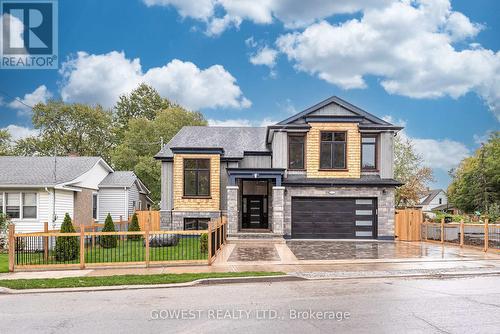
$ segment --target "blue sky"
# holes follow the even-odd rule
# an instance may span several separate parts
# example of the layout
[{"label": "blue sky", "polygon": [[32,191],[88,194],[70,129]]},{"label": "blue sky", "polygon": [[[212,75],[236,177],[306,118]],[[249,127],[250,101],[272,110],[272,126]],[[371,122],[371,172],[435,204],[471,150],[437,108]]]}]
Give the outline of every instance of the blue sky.
[{"label": "blue sky", "polygon": [[0,128],[7,127],[16,138],[31,133],[30,109],[14,101],[15,96],[30,105],[54,96],[69,102],[99,103],[111,107],[118,95],[131,89],[141,82],[148,82],[166,97],[203,112],[213,125],[262,125],[281,120],[332,95],[337,95],[370,112],[406,126],[404,135],[413,140],[416,148],[435,171],[436,186],[446,187],[449,181],[447,171],[476,148],[489,131],[499,130],[500,104],[500,2],[483,0],[472,1],[424,0],[419,1],[355,0],[347,7],[331,1],[267,1],[265,5],[251,1],[187,0],[75,1],[59,0],[59,70],[0,70]]}]

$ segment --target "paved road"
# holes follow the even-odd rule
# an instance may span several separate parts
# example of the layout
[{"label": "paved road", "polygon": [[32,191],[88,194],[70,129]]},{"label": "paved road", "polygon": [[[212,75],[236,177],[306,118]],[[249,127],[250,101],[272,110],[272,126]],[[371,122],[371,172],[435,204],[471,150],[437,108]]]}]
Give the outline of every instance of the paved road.
[{"label": "paved road", "polygon": [[[334,281],[314,281],[265,284],[261,283],[203,286],[186,288],[138,290],[107,292],[63,293],[23,295],[0,295],[0,333],[139,333],[143,332],[166,333],[282,333],[313,333],[328,332],[379,333],[385,332],[440,333],[500,333],[500,277],[496,276],[443,279],[373,279]],[[299,315],[303,318],[312,316],[307,310],[315,311],[314,316],[334,317],[328,320],[296,319]],[[195,319],[173,320],[166,317],[182,317]]]}]

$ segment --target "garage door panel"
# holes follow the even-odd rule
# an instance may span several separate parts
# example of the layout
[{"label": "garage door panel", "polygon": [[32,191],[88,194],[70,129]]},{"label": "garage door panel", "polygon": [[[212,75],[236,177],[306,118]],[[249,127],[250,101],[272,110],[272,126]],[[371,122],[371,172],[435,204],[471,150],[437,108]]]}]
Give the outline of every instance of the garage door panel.
[{"label": "garage door panel", "polygon": [[292,238],[309,238],[313,239],[320,238],[342,239],[349,238],[373,238],[376,230],[376,200],[368,198],[292,198]]}]

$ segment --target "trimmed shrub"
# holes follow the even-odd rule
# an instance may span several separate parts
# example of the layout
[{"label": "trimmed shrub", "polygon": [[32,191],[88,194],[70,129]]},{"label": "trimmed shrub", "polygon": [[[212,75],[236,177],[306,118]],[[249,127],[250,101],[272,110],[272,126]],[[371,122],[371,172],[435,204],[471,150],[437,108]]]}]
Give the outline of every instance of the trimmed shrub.
[{"label": "trimmed shrub", "polygon": [[208,251],[208,234],[206,233],[204,233],[200,235],[200,252],[203,253],[207,253]]},{"label": "trimmed shrub", "polygon": [[[71,261],[76,259],[79,255],[79,244],[78,237],[74,236],[60,236],[56,238],[55,253],[55,257],[57,261]],[[74,233],[76,232],[74,228],[70,217],[68,213],[66,213],[60,230],[61,233]]]},{"label": "trimmed shrub", "polygon": [[[100,246],[104,248],[115,248],[117,245],[117,236],[115,235],[101,235],[99,241]],[[107,217],[106,217],[104,226],[102,230],[102,232],[115,232],[114,224],[112,218],[109,213],[108,213]]]},{"label": "trimmed shrub", "polygon": [[[140,226],[138,220],[137,214],[135,212],[132,217],[131,222],[128,228],[128,231],[131,232],[137,232],[141,231]],[[128,235],[127,238],[129,240],[139,240],[141,239],[141,235]]]}]

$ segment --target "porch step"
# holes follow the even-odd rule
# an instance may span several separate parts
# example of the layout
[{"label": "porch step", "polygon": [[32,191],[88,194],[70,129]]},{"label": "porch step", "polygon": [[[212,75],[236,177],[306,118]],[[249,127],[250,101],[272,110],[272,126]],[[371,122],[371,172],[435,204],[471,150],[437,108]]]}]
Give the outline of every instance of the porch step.
[{"label": "porch step", "polygon": [[244,241],[247,242],[263,242],[281,243],[285,243],[285,240],[282,235],[278,234],[270,233],[261,233],[249,232],[247,233],[243,232],[233,234],[228,234],[227,239],[228,243],[232,243]]}]

